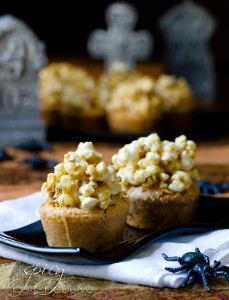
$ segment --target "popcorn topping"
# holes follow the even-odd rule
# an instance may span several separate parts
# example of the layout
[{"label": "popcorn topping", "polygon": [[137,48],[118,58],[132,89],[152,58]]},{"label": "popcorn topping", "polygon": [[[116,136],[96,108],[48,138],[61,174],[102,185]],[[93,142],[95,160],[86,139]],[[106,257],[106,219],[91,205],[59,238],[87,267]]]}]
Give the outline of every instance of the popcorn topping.
[{"label": "popcorn topping", "polygon": [[64,161],[56,166],[54,172],[47,175],[47,182],[44,183],[42,187],[42,194],[46,199],[55,201],[57,206],[62,206],[77,207],[84,210],[92,210],[95,206],[99,206],[100,208],[105,209],[113,202],[119,199],[124,194],[121,191],[120,179],[117,175],[114,167],[102,161],[103,155],[96,151],[96,150],[91,142],[79,143],[78,149],[74,152],[68,152],[64,157]]},{"label": "popcorn topping", "polygon": [[155,89],[158,95],[160,95],[163,100],[163,108],[165,112],[184,112],[190,110],[193,106],[194,105],[193,98],[193,94],[187,82],[184,78],[179,78],[178,80],[175,76],[163,74],[157,79]]},{"label": "popcorn topping", "polygon": [[198,178],[198,172],[194,165],[194,160],[196,148],[196,144],[192,140],[187,140],[186,136],[182,135],[176,138],[174,142],[166,141],[161,141],[157,134],[152,134],[147,137],[142,137],[135,141],[122,147],[117,154],[113,155],[112,160],[117,173],[122,179],[121,184],[125,186],[130,185],[138,186],[143,184],[143,186],[167,189],[173,192],[182,192],[187,190],[191,186],[192,182]]},{"label": "popcorn topping", "polygon": [[91,108],[97,106],[97,92],[95,80],[82,68],[69,63],[53,63],[41,69],[39,74],[40,96],[41,101],[46,107],[51,108],[56,108],[62,105],[66,107],[86,110]]},{"label": "popcorn topping", "polygon": [[139,75],[124,82],[120,83],[118,87],[114,90],[110,101],[107,106],[107,111],[120,111],[118,110],[132,112],[142,115],[147,116],[149,115],[153,117],[159,117],[161,112],[161,108],[162,102],[161,98],[156,94],[154,89],[155,85],[154,79],[148,76]]},{"label": "popcorn topping", "polygon": [[136,76],[136,72],[130,72],[128,65],[123,62],[119,61],[115,61],[111,66],[108,71],[110,71],[106,74],[103,74],[103,75],[99,77],[98,84],[98,89],[100,105],[105,109],[107,104],[109,103],[112,95],[114,91],[118,86],[120,83],[126,80]]}]

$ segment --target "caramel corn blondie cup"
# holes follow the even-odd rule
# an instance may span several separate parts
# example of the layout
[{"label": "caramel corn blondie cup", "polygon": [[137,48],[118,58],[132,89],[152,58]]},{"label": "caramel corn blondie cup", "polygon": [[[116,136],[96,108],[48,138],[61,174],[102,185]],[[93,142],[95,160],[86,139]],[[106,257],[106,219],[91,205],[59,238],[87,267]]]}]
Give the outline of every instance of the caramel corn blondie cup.
[{"label": "caramel corn blondie cup", "polygon": [[165,130],[173,132],[180,129],[184,130],[190,128],[195,108],[194,95],[192,90],[187,82],[185,78],[177,78],[172,75],[163,74],[156,80],[155,89],[157,94],[162,98],[163,102],[163,108],[164,118],[163,118]]},{"label": "caramel corn blondie cup", "polygon": [[156,230],[167,226],[187,223],[191,221],[194,215],[197,206],[200,190],[196,181],[198,177],[198,172],[194,165],[194,161],[196,146],[193,141],[187,140],[186,136],[182,135],[176,138],[174,142],[166,141],[161,141],[157,134],[152,134],[147,137],[142,137],[123,147],[112,158],[113,163],[118,175],[122,178],[121,184],[129,199],[129,210],[127,218],[127,224],[139,228]]},{"label": "caramel corn blondie cup", "polygon": [[73,64],[65,62],[59,62],[57,63],[51,63],[40,70],[39,75],[39,94],[42,116],[45,122],[49,125],[54,126],[58,125],[66,128],[75,129],[103,129],[105,122],[105,114],[99,103],[96,82],[94,78],[83,68]]},{"label": "caramel corn blondie cup", "polygon": [[159,119],[160,119],[162,108],[162,101],[160,97],[155,92],[154,88],[155,84],[154,80],[150,76],[144,75],[139,75],[134,77],[123,82],[115,89],[111,97],[111,99],[106,108],[107,119],[109,126],[113,131],[124,132],[138,132],[150,130],[154,128],[155,130]]},{"label": "caramel corn blondie cup", "polygon": [[54,173],[50,173],[47,178],[47,182],[42,185],[42,193],[46,201],[40,206],[40,214],[49,247],[81,247],[91,252],[99,252],[108,250],[113,248],[119,244],[122,236],[128,210],[128,202],[123,191],[121,191],[120,179],[111,165],[104,163],[102,154],[98,153],[91,142],[80,143],[76,151],[65,154],[64,161],[56,166]]}]

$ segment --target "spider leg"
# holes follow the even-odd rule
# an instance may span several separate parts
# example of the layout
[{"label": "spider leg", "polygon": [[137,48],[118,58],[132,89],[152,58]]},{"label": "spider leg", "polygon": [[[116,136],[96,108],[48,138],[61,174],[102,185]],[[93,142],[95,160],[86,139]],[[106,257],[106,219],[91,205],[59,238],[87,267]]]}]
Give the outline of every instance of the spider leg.
[{"label": "spider leg", "polygon": [[221,263],[222,262],[214,260],[213,270],[214,269],[215,269],[219,267]]},{"label": "spider leg", "polygon": [[182,284],[182,287],[184,287],[188,284],[187,283],[193,272],[193,269],[190,269],[187,274]]},{"label": "spider leg", "polygon": [[180,262],[181,258],[177,256],[172,257],[168,257],[165,253],[162,253],[163,258],[168,261],[176,261]]},{"label": "spider leg", "polygon": [[201,276],[203,284],[206,290],[209,291],[211,290],[209,285],[208,284],[207,278],[206,277],[204,273],[202,273]]},{"label": "spider leg", "polygon": [[222,266],[218,267],[218,269],[214,271],[214,276],[224,276],[228,283],[229,283],[229,267],[225,266]]},{"label": "spider leg", "polygon": [[186,269],[186,266],[184,265],[181,266],[176,268],[165,267],[167,268],[164,269],[170,272],[175,273],[180,271]]},{"label": "spider leg", "polygon": [[207,255],[203,255],[205,261],[207,265],[210,265],[209,257]]},{"label": "spider leg", "polygon": [[220,271],[224,271],[229,273],[229,267],[225,266],[226,265],[222,265],[220,266],[216,269],[215,270],[216,272]]}]

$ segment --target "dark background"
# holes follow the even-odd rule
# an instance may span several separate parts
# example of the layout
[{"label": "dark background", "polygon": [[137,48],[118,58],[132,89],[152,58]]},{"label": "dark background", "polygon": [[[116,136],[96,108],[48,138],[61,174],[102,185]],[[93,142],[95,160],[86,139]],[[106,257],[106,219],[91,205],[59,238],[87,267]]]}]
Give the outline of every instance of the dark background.
[{"label": "dark background", "polygon": [[[40,40],[44,41],[46,45],[46,50],[48,55],[56,54],[65,55],[87,56],[87,42],[88,36],[95,28],[107,28],[104,13],[108,5],[114,1],[103,0],[91,1],[86,0],[84,1],[71,0],[59,1],[42,0],[38,1],[10,1],[12,0],[4,1],[2,0],[0,6],[0,15],[9,13],[25,21],[34,31]],[[228,97],[229,91],[229,0],[200,0],[195,2],[205,7],[217,19],[217,28],[209,46],[214,56],[218,83],[218,90],[217,103],[229,108],[229,101]],[[135,30],[146,29],[150,31],[154,38],[154,50],[149,60],[152,62],[163,60],[164,44],[163,39],[158,29],[157,23],[159,18],[170,8],[174,5],[182,2],[175,0],[163,0],[159,1],[151,0],[133,0],[127,2],[133,5],[137,8],[139,15],[139,19]]]},{"label": "dark background", "polygon": [[[35,32],[39,38],[45,42],[49,53],[66,53],[80,55],[87,55],[86,43],[89,33],[96,28],[106,28],[104,13],[108,5],[114,1],[103,0],[93,1],[79,1],[75,0],[55,1],[35,1],[9,1],[1,1],[0,8],[0,15],[9,13],[25,21]],[[148,29],[152,34],[155,40],[155,45],[151,60],[159,60],[162,58],[163,46],[163,41],[157,27],[157,21],[166,11],[174,5],[182,2],[175,0],[163,0],[159,1],[147,0],[133,0],[128,2],[136,7],[139,13],[139,20],[136,29]],[[211,43],[211,48],[218,63],[229,63],[229,0],[200,0],[195,2],[207,8],[210,13],[217,19],[218,24],[217,29]]]}]

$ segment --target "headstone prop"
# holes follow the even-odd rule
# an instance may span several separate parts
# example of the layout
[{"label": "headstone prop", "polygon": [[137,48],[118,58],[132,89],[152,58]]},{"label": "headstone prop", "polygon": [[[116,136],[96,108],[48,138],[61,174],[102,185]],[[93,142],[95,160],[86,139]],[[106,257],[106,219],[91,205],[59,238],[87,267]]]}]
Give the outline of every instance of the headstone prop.
[{"label": "headstone prop", "polygon": [[132,6],[126,3],[114,3],[109,5],[105,13],[105,18],[108,25],[108,30],[97,29],[90,34],[88,40],[88,51],[91,56],[96,59],[105,59],[105,68],[107,72],[112,63],[118,60],[124,62],[128,65],[130,70],[134,69],[136,60],[146,60],[151,55],[153,46],[153,39],[150,33],[145,30],[135,32],[134,29],[138,19],[138,15],[136,9]]},{"label": "headstone prop", "polygon": [[45,128],[40,118],[38,96],[38,73],[40,68],[47,63],[44,44],[40,42],[30,28],[22,21],[10,15],[5,15],[0,17],[0,147],[5,146],[12,146],[29,139],[34,139],[38,141],[44,141],[45,137]]},{"label": "headstone prop", "polygon": [[209,41],[215,30],[216,26],[216,22],[215,20],[206,9],[198,5],[192,1],[184,1],[184,2],[175,6],[167,12],[165,14],[159,21],[159,26],[165,40],[165,61],[167,72],[175,75],[179,77],[185,77],[193,90],[197,99],[198,98],[208,100],[209,103],[213,103],[215,98],[216,83],[214,65],[214,61],[208,46]]}]

